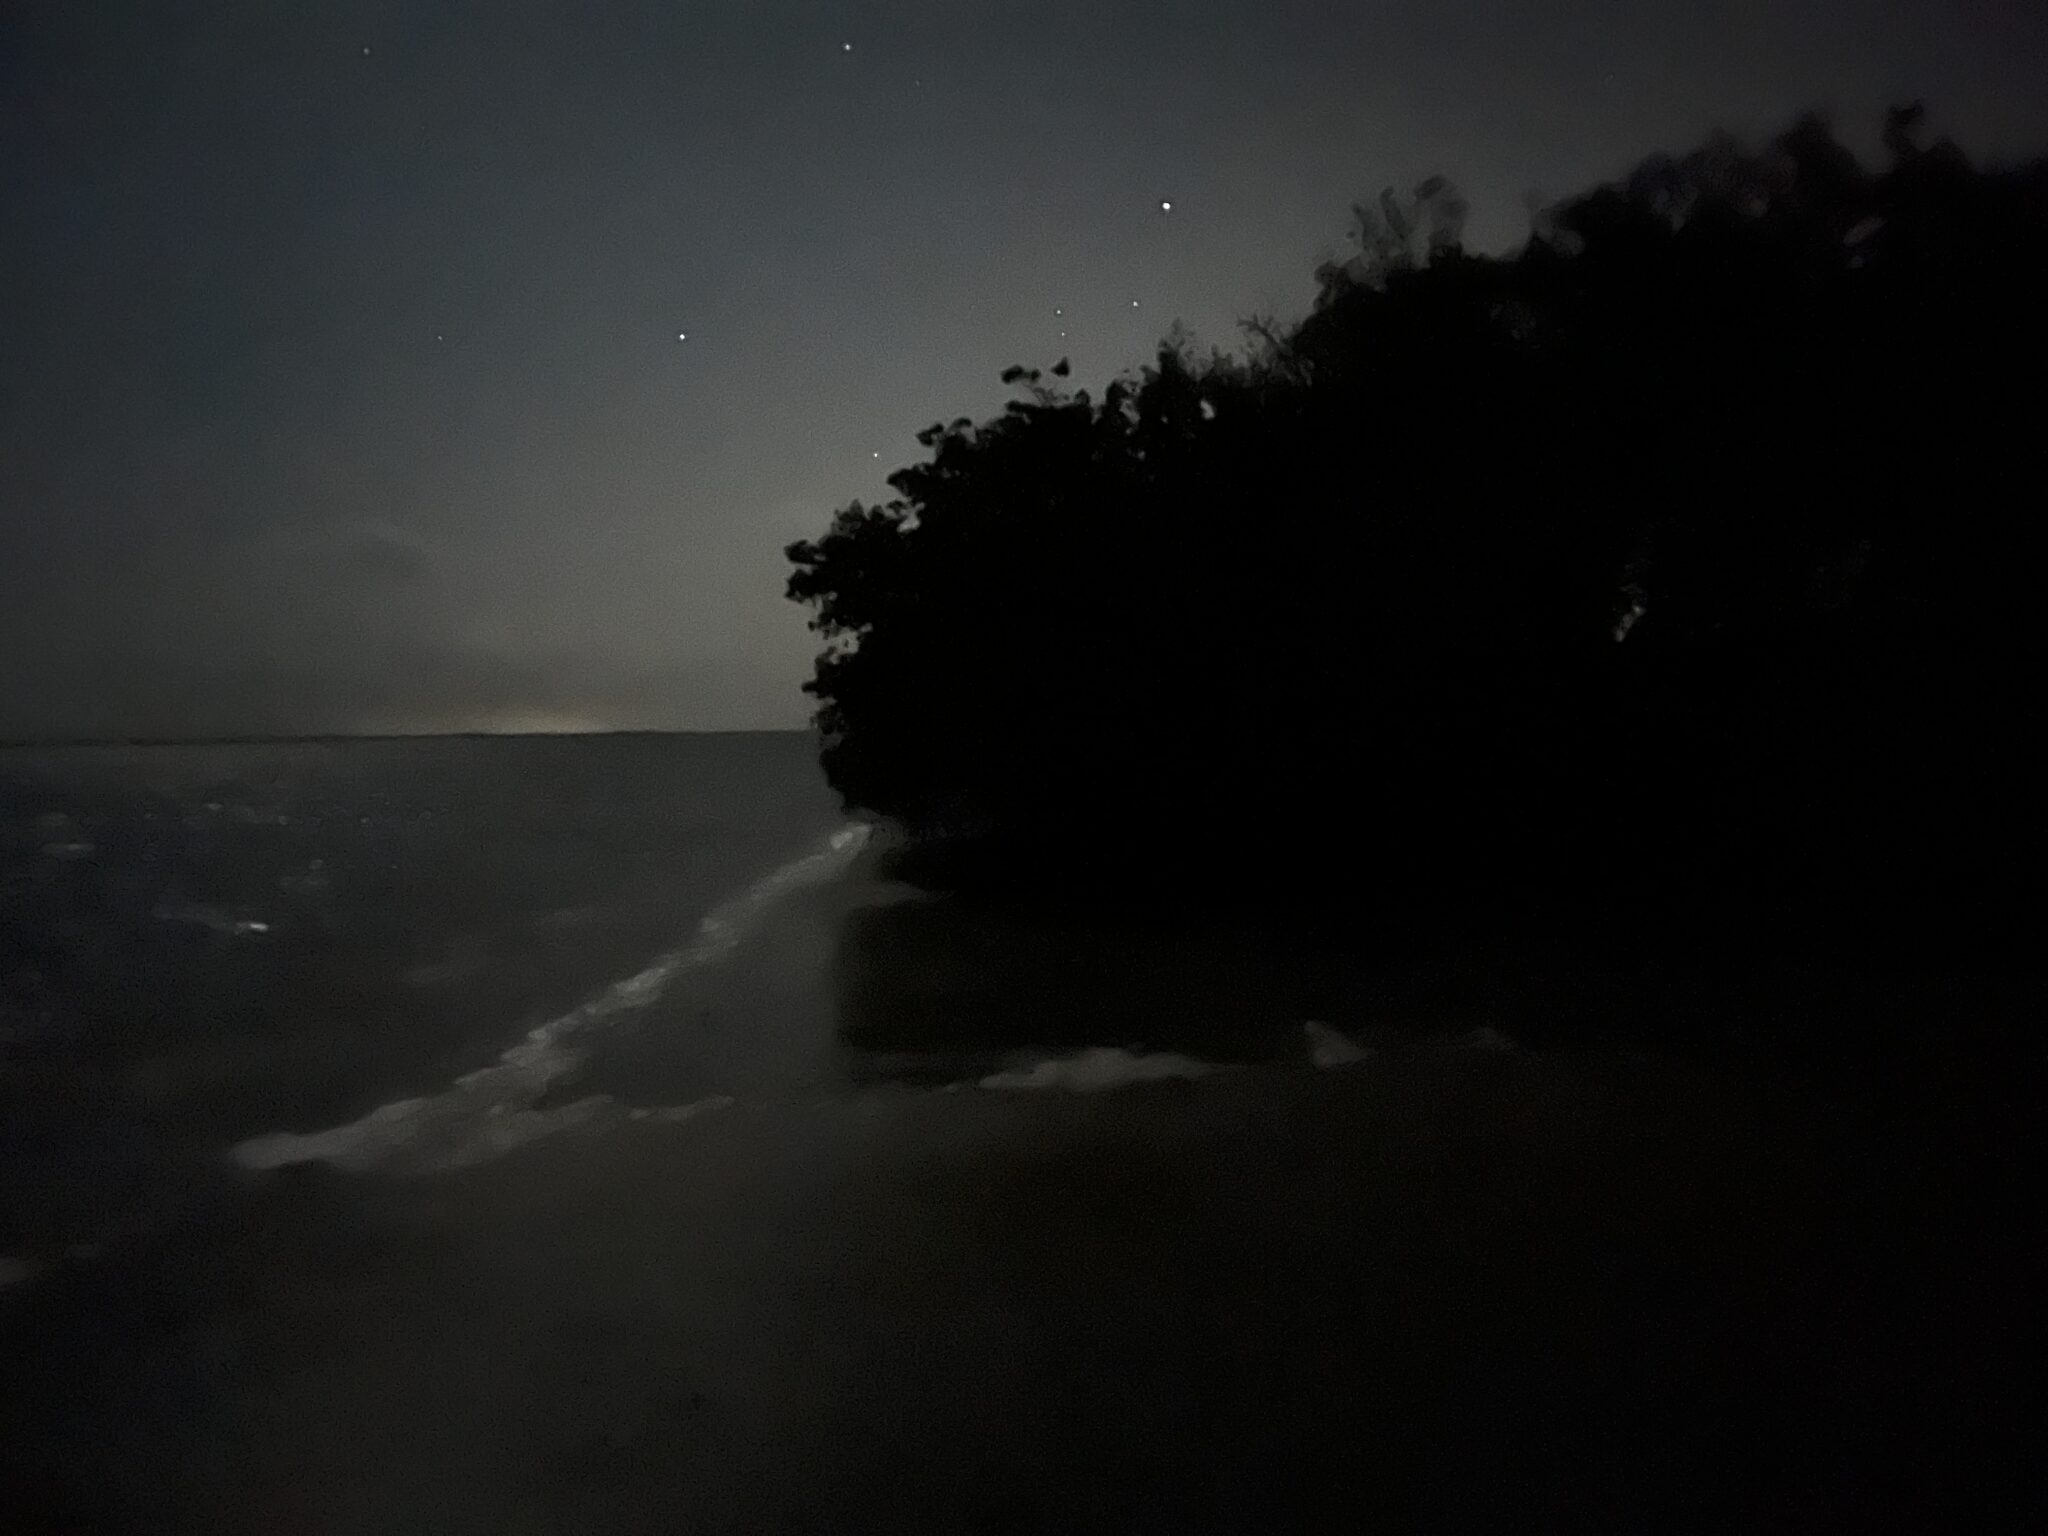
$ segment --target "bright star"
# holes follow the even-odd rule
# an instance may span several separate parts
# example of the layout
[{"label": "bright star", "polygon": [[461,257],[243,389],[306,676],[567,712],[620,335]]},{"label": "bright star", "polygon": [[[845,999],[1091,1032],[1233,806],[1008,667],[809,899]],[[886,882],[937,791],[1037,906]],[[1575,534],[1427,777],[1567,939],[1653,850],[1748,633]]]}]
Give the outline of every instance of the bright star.
[{"label": "bright star", "polygon": [[1160,207],[1163,212],[1171,212],[1173,205],[1170,200],[1161,200]]},{"label": "bright star", "polygon": [[842,45],[842,51],[848,53],[854,50],[851,42],[844,42]]},{"label": "bright star", "polygon": [[680,342],[687,341],[687,333],[679,332],[676,339]]}]

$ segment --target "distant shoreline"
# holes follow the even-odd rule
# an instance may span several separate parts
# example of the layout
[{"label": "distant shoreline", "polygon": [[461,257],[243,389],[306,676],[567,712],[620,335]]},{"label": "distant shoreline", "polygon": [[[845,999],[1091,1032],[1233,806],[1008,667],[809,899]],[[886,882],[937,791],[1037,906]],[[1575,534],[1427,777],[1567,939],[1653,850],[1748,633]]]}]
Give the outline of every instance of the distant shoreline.
[{"label": "distant shoreline", "polygon": [[447,731],[335,733],[185,737],[169,736],[26,738],[0,738],[0,750],[54,750],[109,747],[272,746],[365,742],[502,739],[506,740],[640,737],[813,735],[812,727],[779,728],[689,729],[634,729],[579,731]]}]

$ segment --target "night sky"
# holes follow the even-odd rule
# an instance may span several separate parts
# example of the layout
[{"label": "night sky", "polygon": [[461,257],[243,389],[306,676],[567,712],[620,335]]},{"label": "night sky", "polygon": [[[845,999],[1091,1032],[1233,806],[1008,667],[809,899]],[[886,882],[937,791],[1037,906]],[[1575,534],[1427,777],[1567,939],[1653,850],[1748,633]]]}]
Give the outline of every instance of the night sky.
[{"label": "night sky", "polygon": [[1945,0],[1804,4],[1791,0],[1241,0],[931,0],[882,5],[771,0],[169,3],[13,0],[0,39],[0,737],[799,725],[813,640],[783,591],[782,549],[915,456],[918,428],[1001,407],[1003,366],[1070,358],[1088,388],[1144,358],[1176,317],[1205,342],[1235,344],[1240,317],[1303,311],[1317,261],[1342,247],[1351,200],[1444,171],[1472,200],[1471,243],[1501,248],[1524,235],[1531,195],[1562,194],[1720,125],[1755,135],[1817,105],[1867,149],[1885,102],[1924,95],[1936,128],[1992,160],[2048,148],[2048,6]]}]

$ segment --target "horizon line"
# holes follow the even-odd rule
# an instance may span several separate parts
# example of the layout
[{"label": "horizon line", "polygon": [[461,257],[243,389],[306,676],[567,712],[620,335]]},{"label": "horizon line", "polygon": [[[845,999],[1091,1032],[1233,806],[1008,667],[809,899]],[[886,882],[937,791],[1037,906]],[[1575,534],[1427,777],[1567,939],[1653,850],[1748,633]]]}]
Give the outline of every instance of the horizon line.
[{"label": "horizon line", "polygon": [[102,747],[279,745],[374,741],[497,739],[544,739],[791,734],[816,732],[815,725],[777,727],[693,728],[631,728],[584,730],[451,730],[289,733],[245,733],[205,736],[152,735],[53,737],[0,737],[0,750]]}]

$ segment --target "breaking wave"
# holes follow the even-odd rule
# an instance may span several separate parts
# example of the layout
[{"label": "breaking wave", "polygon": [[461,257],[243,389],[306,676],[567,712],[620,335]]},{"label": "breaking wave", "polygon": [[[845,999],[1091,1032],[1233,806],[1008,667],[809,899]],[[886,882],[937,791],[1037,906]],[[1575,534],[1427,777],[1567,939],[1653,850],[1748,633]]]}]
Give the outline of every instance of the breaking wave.
[{"label": "breaking wave", "polygon": [[159,921],[197,926],[231,937],[268,934],[273,925],[265,919],[237,914],[221,906],[203,903],[158,905],[153,914]]},{"label": "breaking wave", "polygon": [[[553,1085],[576,1072],[584,1056],[579,1043],[615,1019],[654,1004],[681,975],[722,958],[736,948],[771,907],[795,890],[825,881],[843,870],[865,846],[871,829],[860,822],[835,832],[820,848],[779,868],[704,916],[688,945],[669,951],[570,1010],[536,1027],[490,1065],[462,1075],[440,1093],[389,1103],[348,1124],[309,1133],[277,1132],[237,1143],[231,1155],[243,1167],[260,1170],[322,1161],[351,1172],[427,1173],[486,1161],[520,1145],[565,1130],[640,1117],[606,1094],[543,1109],[534,1107]],[[684,1119],[723,1102],[710,1100],[659,1112],[659,1119]]]},{"label": "breaking wave", "polygon": [[1309,1047],[1312,1064],[1318,1068],[1326,1069],[1355,1065],[1368,1059],[1371,1051],[1322,1021],[1304,1021],[1303,1030]]},{"label": "breaking wave", "polygon": [[1137,1053],[1119,1048],[1097,1047],[1066,1057],[1042,1060],[1027,1068],[994,1073],[979,1079],[980,1088],[996,1090],[1036,1090],[1055,1089],[1076,1092],[1100,1092],[1146,1082],[1199,1078],[1228,1070],[1224,1065],[1202,1061],[1175,1053]]}]

